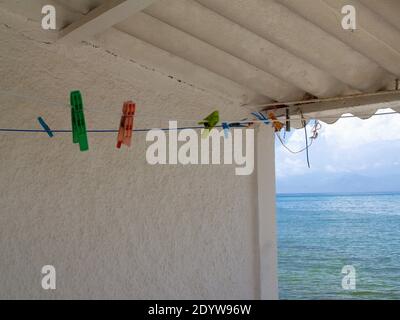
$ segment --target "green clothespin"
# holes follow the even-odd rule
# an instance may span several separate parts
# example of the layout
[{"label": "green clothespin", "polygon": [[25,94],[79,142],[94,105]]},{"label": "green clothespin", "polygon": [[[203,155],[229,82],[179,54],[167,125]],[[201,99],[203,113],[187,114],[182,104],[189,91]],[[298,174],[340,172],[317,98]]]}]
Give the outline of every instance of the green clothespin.
[{"label": "green clothespin", "polygon": [[83,111],[83,104],[82,97],[80,91],[74,91],[70,93],[71,113],[72,131],[73,139],[73,143],[79,143],[80,149],[82,151],[86,151],[89,149],[88,142],[87,133],[84,114]]},{"label": "green clothespin", "polygon": [[203,139],[208,137],[210,131],[218,124],[219,120],[219,111],[214,111],[204,119],[202,121],[198,122],[199,126],[203,124],[206,130],[203,131],[202,137]]}]

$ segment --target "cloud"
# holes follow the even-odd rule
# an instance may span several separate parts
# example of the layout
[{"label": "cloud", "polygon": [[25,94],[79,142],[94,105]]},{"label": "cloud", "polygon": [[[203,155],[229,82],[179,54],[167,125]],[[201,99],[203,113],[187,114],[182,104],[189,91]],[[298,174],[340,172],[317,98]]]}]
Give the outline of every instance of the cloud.
[{"label": "cloud", "polygon": [[276,172],[277,177],[284,177],[291,176],[302,175],[306,173],[306,169],[304,166],[304,161],[302,160],[298,157],[289,156],[285,156],[282,160],[282,161],[277,161]]},{"label": "cloud", "polygon": [[[323,123],[319,136],[310,149],[311,169],[308,170],[305,153],[292,154],[277,142],[276,147],[276,167],[278,179],[302,176],[315,178],[324,174],[347,174],[356,173],[379,176],[381,174],[388,174],[400,171],[400,114],[375,116],[365,120],[354,118],[341,119],[330,125]],[[304,129],[300,129],[292,132],[286,139],[287,146],[295,152],[305,147]],[[379,113],[393,111],[390,109],[382,109]],[[310,124],[307,129],[310,137],[311,133]]]},{"label": "cloud", "polygon": [[[394,115],[389,115],[375,116],[365,120],[354,118],[339,119],[334,125],[323,125],[321,132],[322,139],[324,139],[327,143],[329,145],[335,148],[346,149],[351,149],[375,142],[392,141],[396,141],[400,140],[400,117],[399,113]],[[379,111],[379,113],[388,112],[392,112],[392,109],[384,109]]]}]

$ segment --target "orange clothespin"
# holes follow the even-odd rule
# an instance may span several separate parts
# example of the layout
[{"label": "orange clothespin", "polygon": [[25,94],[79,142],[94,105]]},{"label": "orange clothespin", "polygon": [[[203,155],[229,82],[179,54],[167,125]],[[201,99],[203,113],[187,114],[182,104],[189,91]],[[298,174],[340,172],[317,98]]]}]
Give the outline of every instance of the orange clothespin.
[{"label": "orange clothespin", "polygon": [[275,127],[275,132],[279,132],[284,126],[284,124],[282,122],[278,121],[276,116],[275,115],[271,110],[269,113],[268,111],[268,118],[272,120],[273,124],[274,129]]},{"label": "orange clothespin", "polygon": [[125,101],[122,110],[123,114],[121,117],[120,126],[118,134],[117,148],[121,148],[121,145],[124,144],[129,147],[131,146],[131,142],[133,126],[133,118],[135,113],[136,107],[135,103],[131,101]]}]

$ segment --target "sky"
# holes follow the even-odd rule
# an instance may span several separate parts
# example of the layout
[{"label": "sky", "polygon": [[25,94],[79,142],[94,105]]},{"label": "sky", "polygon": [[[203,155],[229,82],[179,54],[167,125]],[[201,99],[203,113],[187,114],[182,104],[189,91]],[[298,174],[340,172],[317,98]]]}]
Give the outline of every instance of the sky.
[{"label": "sky", "polygon": [[[355,118],[340,119],[334,124],[328,124],[321,122],[322,126],[317,139],[309,149],[311,169],[308,169],[305,152],[298,154],[292,154],[283,147],[277,138],[276,141],[276,159],[277,193],[317,193],[342,192],[346,193],[357,192],[400,192],[400,114],[376,116],[366,120]],[[292,131],[286,138],[286,144],[294,151],[302,149],[305,145],[304,129]],[[378,113],[394,111],[390,109],[381,109]],[[308,126],[309,137],[311,134],[311,126]]]}]

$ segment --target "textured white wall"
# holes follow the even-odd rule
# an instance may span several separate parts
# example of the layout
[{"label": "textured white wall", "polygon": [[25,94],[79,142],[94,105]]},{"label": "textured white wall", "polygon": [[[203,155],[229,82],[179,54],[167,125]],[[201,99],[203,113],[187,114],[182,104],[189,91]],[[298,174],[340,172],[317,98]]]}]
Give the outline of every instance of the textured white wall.
[{"label": "textured white wall", "polygon": [[258,211],[259,248],[260,266],[260,298],[265,300],[278,299],[278,269],[276,220],[275,181],[275,140],[274,129],[270,126],[259,126],[257,137],[257,143],[256,147],[257,153],[257,163]]},{"label": "textured white wall", "polygon": [[[71,134],[58,134],[51,140],[43,133],[30,134],[0,133],[0,298],[91,298],[224,299],[259,298],[256,175],[245,177],[234,176],[234,166],[149,166],[145,159],[145,134],[135,134],[132,149],[115,149],[116,138],[114,134],[93,134],[89,135],[90,151],[82,154],[72,142]],[[237,103],[214,96],[200,89],[172,79],[148,67],[124,60],[99,48],[86,45],[74,49],[45,43],[39,34],[34,36],[24,31],[31,29],[29,22],[1,11],[0,40],[0,127],[39,128],[35,118],[42,115],[53,128],[70,128],[70,115],[67,107],[69,91],[77,88],[83,92],[87,107],[86,116],[88,128],[117,128],[123,100],[133,98],[138,104],[137,114],[168,118],[199,118],[218,108],[225,119],[243,115]],[[57,272],[57,291],[44,291],[41,287],[41,267],[47,264],[55,265]],[[136,127],[167,125],[162,121],[138,118]],[[11,93],[37,96],[30,99],[12,96]]]}]

